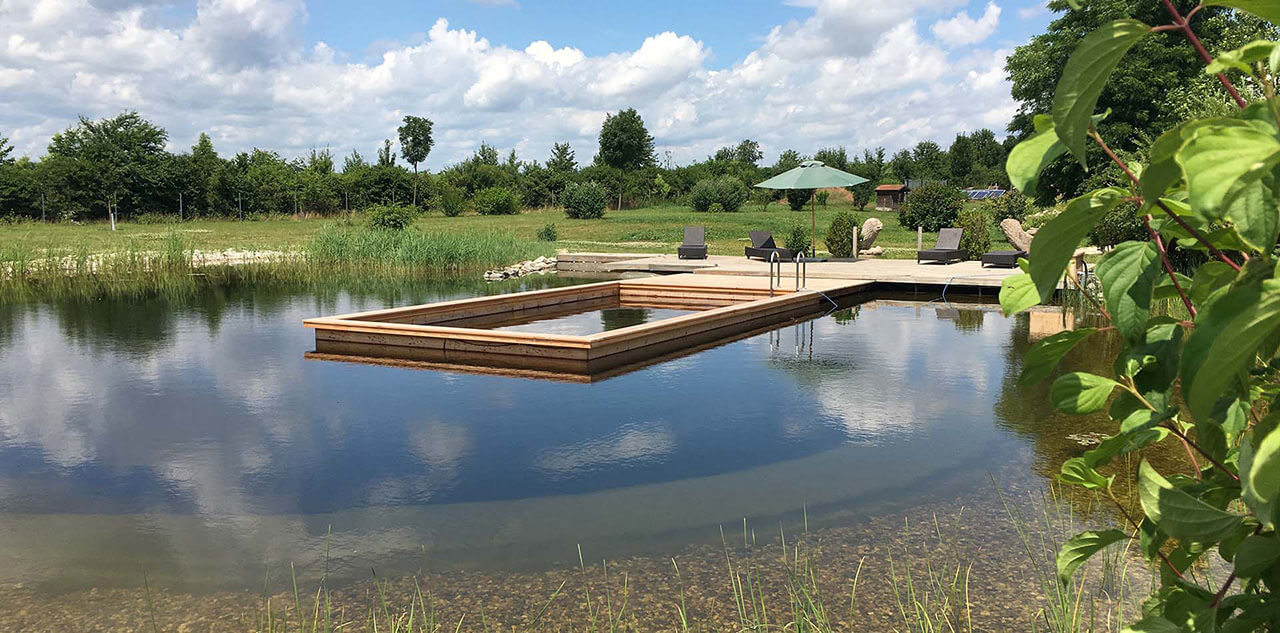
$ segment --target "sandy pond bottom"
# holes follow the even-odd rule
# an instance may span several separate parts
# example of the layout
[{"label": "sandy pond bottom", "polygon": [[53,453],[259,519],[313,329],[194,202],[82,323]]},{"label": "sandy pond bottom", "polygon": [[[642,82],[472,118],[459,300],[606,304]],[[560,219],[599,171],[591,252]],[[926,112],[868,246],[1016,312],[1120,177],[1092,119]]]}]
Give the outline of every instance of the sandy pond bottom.
[{"label": "sandy pond bottom", "polygon": [[[1109,516],[1084,513],[1069,521],[1059,514],[1052,531],[1044,525],[1044,487],[1026,474],[1036,458],[1026,450],[990,473],[997,485],[941,494],[922,504],[805,532],[802,523],[786,525],[785,552],[779,525],[756,526],[723,525],[724,541],[684,546],[665,555],[636,556],[603,562],[584,552],[585,568],[571,563],[533,572],[425,569],[413,574],[371,580],[335,583],[327,588],[333,625],[347,624],[339,630],[365,631],[371,607],[381,613],[385,601],[396,618],[421,594],[441,631],[588,630],[608,628],[609,612],[622,631],[681,631],[681,605],[694,630],[734,631],[743,629],[732,580],[761,593],[769,623],[784,626],[792,616],[788,589],[804,586],[822,599],[833,631],[907,631],[900,600],[909,605],[907,575],[934,617],[945,613],[957,631],[1031,631],[1033,619],[1042,629],[1046,602],[1039,590],[1040,573],[1052,574],[1052,556],[1038,549],[1045,536],[1055,542],[1086,523],[1109,522]],[[269,603],[277,622],[298,623],[292,592],[231,591],[187,593],[154,588],[80,590],[53,594],[12,582],[0,585],[0,631],[53,631],[115,632],[152,630],[152,619],[159,631],[244,633],[263,630]],[[1096,631],[1120,630],[1114,611],[1118,594],[1128,614],[1136,613],[1138,599],[1150,590],[1149,575],[1138,558],[1130,555],[1124,590],[1098,583],[1099,564],[1088,566],[1093,576],[1081,605],[1096,612]],[[303,582],[299,589],[304,619],[313,619],[318,582]],[[1023,516],[1035,556],[1027,555],[1010,512]],[[929,583],[930,574],[965,591],[948,596]],[[940,609],[938,603],[967,594],[962,609]],[[838,513],[823,521],[841,523]]]}]

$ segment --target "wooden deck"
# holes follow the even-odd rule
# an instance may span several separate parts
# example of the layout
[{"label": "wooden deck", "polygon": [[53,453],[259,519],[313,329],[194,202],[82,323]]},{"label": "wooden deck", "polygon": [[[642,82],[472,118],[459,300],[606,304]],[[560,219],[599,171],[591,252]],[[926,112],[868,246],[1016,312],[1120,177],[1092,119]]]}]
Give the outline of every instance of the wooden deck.
[{"label": "wooden deck", "polygon": [[[591,376],[656,357],[688,351],[703,345],[814,314],[872,286],[866,281],[815,279],[804,289],[771,287],[767,277],[680,275],[616,281],[308,319],[303,324],[315,331],[315,357],[379,358],[437,368],[444,363],[480,368],[500,368],[535,374]],[[612,307],[672,308],[692,311],[688,314],[583,336],[494,330],[494,328]]]},{"label": "wooden deck", "polygon": [[[951,264],[917,263],[913,260],[862,258],[856,261],[813,263],[807,265],[808,285],[813,286],[823,280],[854,280],[898,284],[952,286],[976,288],[998,288],[1005,277],[1018,273],[1018,269],[985,268],[978,262],[959,262]],[[559,272],[571,274],[575,272],[604,273],[647,272],[660,274],[687,273],[703,276],[717,275],[745,278],[769,276],[768,262],[732,256],[710,256],[704,260],[682,260],[673,255],[609,253],[568,253],[557,256]],[[784,284],[794,288],[795,264],[785,262],[782,267]]]},{"label": "wooden deck", "polygon": [[[316,348],[310,358],[590,382],[764,331],[788,322],[814,317],[878,286],[926,285],[990,291],[1016,270],[982,268],[976,261],[944,265],[898,260],[863,259],[859,261],[810,263],[798,271],[795,263],[783,263],[781,277],[770,277],[768,263],[737,257],[714,256],[704,260],[684,260],[665,255],[579,253],[561,255],[558,266],[562,273],[627,273],[653,276],[308,319],[303,324],[315,331]],[[501,330],[497,328],[617,307],[684,309],[688,314],[587,335],[573,335]]]}]

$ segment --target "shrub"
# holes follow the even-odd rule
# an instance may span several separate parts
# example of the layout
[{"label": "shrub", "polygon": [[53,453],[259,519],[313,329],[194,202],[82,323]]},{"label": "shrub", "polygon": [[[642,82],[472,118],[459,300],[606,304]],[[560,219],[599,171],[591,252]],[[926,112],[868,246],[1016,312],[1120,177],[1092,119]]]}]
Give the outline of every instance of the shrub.
[{"label": "shrub", "polygon": [[610,198],[608,190],[602,185],[594,181],[590,181],[583,183],[571,183],[566,186],[562,195],[562,199],[567,217],[575,219],[594,219],[603,217],[604,211]]},{"label": "shrub", "polygon": [[725,208],[723,206],[720,202],[713,202],[708,212],[717,213],[721,213],[725,212]]},{"label": "shrub", "polygon": [[807,253],[811,246],[810,229],[802,224],[796,224],[791,229],[787,235],[784,244],[785,248],[797,253]]},{"label": "shrub", "polygon": [[519,213],[520,207],[520,197],[508,188],[499,186],[487,188],[477,192],[473,199],[477,212],[483,215],[514,215]]},{"label": "shrub", "polygon": [[1117,205],[1100,218],[1089,232],[1089,240],[1091,244],[1100,247],[1111,247],[1126,241],[1132,240],[1145,241],[1148,237],[1145,224],[1138,215],[1136,206],[1132,203],[1125,202]]},{"label": "shrub", "polygon": [[1015,219],[1021,223],[1025,221],[1028,214],[1030,200],[1018,190],[1010,190],[1004,196],[986,201],[984,205],[994,218],[994,222],[998,223],[1006,219]]},{"label": "shrub", "polygon": [[991,249],[990,229],[993,224],[992,215],[981,206],[969,206],[960,211],[957,221],[958,227],[963,230],[960,244],[960,248],[966,252],[970,260],[978,260],[985,253]]},{"label": "shrub", "polygon": [[717,200],[726,212],[737,212],[749,197],[749,190],[741,180],[735,177],[727,176],[716,180]]},{"label": "shrub", "polygon": [[826,206],[828,203],[830,192],[823,190],[818,190],[815,194],[817,204],[821,206]]},{"label": "shrub", "polygon": [[724,177],[716,179],[707,179],[699,180],[690,191],[689,198],[689,204],[696,212],[706,212],[713,211],[713,205],[719,205],[719,210],[727,212],[737,212],[750,196],[750,192],[742,181],[734,177]]},{"label": "shrub", "polygon": [[549,242],[553,242],[557,241],[557,231],[554,223],[548,223],[538,230],[536,236],[539,241]]},{"label": "shrub", "polygon": [[709,212],[712,204],[716,203],[717,193],[717,189],[715,183],[712,179],[705,179],[697,182],[690,191],[689,196],[689,204],[692,209],[697,212]]},{"label": "shrub", "polygon": [[376,205],[366,209],[370,228],[385,230],[403,230],[409,227],[417,216],[416,210],[411,207],[403,205]]},{"label": "shrub", "polygon": [[857,218],[851,213],[842,211],[836,214],[832,221],[825,240],[825,244],[828,251],[834,257],[852,257],[853,239],[858,227]]},{"label": "shrub", "polygon": [[459,188],[447,183],[442,183],[439,194],[439,203],[443,212],[446,217],[458,217],[463,211],[465,202],[463,193]]},{"label": "shrub", "polygon": [[952,227],[956,224],[960,210],[964,207],[966,196],[956,187],[938,183],[931,183],[911,191],[907,196],[899,215],[900,222],[903,227],[911,229],[921,227],[928,232],[936,232],[942,228]]},{"label": "shrub", "polygon": [[813,189],[794,189],[786,191],[786,198],[790,209],[794,211],[802,210],[809,201],[813,194]]}]

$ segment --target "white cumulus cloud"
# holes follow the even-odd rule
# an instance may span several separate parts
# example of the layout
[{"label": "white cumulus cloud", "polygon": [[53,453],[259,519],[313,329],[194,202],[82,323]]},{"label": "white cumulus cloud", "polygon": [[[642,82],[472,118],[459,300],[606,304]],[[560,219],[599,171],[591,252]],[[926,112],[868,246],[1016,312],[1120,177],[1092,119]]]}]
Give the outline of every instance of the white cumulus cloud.
[{"label": "white cumulus cloud", "polygon": [[970,17],[967,12],[962,12],[949,19],[936,22],[932,27],[932,31],[936,37],[951,46],[963,46],[975,44],[984,41],[997,29],[1001,12],[1001,8],[995,2],[989,2],[982,16],[976,19]]},{"label": "white cumulus cloud", "polygon": [[962,12],[965,0],[803,0],[809,16],[764,30],[759,46],[740,59],[712,66],[713,50],[697,35],[697,24],[672,23],[678,29],[651,34],[633,49],[589,55],[571,42],[534,41],[516,46],[493,43],[479,30],[459,28],[441,18],[413,42],[378,42],[380,55],[371,59],[304,36],[308,10],[302,0],[199,0],[191,17],[175,24],[171,3],[139,0],[0,0],[0,129],[22,153],[40,156],[52,134],[74,123],[77,116],[104,117],[132,108],[170,131],[171,150],[187,149],[200,132],[208,132],[222,155],[258,147],[275,149],[289,158],[326,145],[342,155],[356,148],[368,157],[408,114],[430,117],[436,124],[436,145],[426,165],[434,169],[467,157],[483,140],[502,149],[518,148],[523,158],[544,160],[554,142],[568,140],[584,163],[595,153],[596,135],[606,113],[635,106],[655,136],[659,150],[680,163],[703,158],[719,146],[752,137],[762,143],[768,161],[788,147],[806,152],[837,143],[853,150],[882,144],[892,150],[928,138],[947,143],[956,132],[986,126],[1001,129],[1014,106],[1001,69],[1006,52],[980,46],[997,27],[1001,9],[993,2],[979,19]]}]

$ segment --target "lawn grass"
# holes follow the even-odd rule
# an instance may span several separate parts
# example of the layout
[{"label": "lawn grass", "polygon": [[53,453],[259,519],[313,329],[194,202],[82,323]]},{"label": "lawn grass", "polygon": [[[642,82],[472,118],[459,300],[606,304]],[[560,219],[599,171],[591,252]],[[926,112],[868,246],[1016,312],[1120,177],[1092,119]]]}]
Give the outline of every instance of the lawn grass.
[{"label": "lawn grass", "polygon": [[[413,227],[427,233],[507,234],[533,242],[539,229],[554,222],[559,240],[551,248],[575,251],[614,252],[672,252],[681,241],[684,225],[706,225],[709,253],[717,255],[741,255],[750,230],[771,230],[780,244],[794,225],[810,226],[810,210],[795,212],[776,202],[764,210],[753,204],[736,213],[697,213],[684,206],[671,205],[607,211],[603,219],[575,220],[566,218],[559,209],[534,209],[512,216],[465,215],[448,219],[437,211],[424,214]],[[91,253],[126,250],[158,250],[176,232],[186,244],[198,251],[279,251],[302,252],[308,249],[321,233],[339,223],[364,224],[359,215],[352,219],[328,218],[299,219],[280,217],[257,220],[205,219],[169,224],[143,224],[123,222],[114,233],[106,223],[68,224],[26,223],[0,226],[0,243],[11,250],[32,253]],[[916,231],[901,227],[895,212],[857,211],[859,223],[870,217],[879,217],[885,226],[875,244],[886,249],[885,257],[911,258],[916,247]],[[834,203],[817,208],[818,250],[832,219],[838,212],[853,210],[851,205]],[[995,226],[991,228],[994,248],[1003,244],[1003,237]],[[932,246],[936,234],[924,235],[926,247]]]}]

